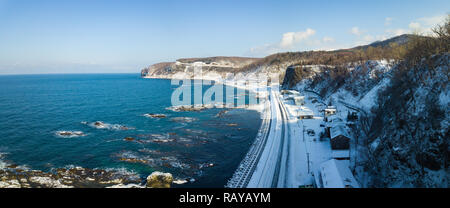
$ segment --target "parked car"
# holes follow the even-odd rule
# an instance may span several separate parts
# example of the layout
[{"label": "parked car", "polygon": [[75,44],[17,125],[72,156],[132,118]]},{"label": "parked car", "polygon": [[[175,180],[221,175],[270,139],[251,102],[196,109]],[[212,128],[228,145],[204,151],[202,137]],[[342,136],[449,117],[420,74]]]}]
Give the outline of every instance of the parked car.
[{"label": "parked car", "polygon": [[311,129],[308,129],[307,132],[308,135],[311,136],[315,136],[315,131]]}]

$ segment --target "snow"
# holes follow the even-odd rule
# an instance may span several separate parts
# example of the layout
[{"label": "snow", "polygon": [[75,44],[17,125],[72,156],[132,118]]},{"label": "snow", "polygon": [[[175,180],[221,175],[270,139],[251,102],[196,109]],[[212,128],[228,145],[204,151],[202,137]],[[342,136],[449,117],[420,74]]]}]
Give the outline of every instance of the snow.
[{"label": "snow", "polygon": [[[305,106],[297,106],[290,102],[283,100],[276,87],[272,87],[269,92],[270,96],[271,120],[272,124],[268,134],[267,141],[262,151],[261,156],[254,170],[247,186],[249,188],[258,188],[279,187],[296,188],[307,185],[312,185],[314,180],[313,168],[317,169],[321,162],[331,159],[331,149],[329,141],[319,141],[318,136],[322,129],[320,125],[323,121],[323,117],[318,116],[320,111],[309,101],[305,103]],[[302,120],[297,119],[297,111],[307,112],[316,116],[312,119]],[[310,136],[305,132],[310,129],[314,131],[316,135]]]},{"label": "snow", "polygon": [[333,159],[323,163],[320,167],[320,171],[322,182],[323,188],[359,188],[359,185],[353,176],[349,168],[349,162],[345,160],[337,160]]},{"label": "snow", "polygon": [[128,188],[126,189],[131,188],[145,188],[145,186],[137,184],[115,184],[117,185],[113,185],[105,188]]},{"label": "snow", "polygon": [[[330,95],[324,102],[317,94],[307,90],[308,82],[304,81],[296,85],[297,91],[288,90],[282,91],[283,97],[276,89],[271,89],[269,93],[271,98],[270,103],[272,124],[268,133],[267,142],[262,151],[261,156],[251,177],[247,187],[252,188],[260,188],[279,187],[296,188],[311,185],[315,182],[320,184],[322,168],[326,165],[330,176],[325,182],[337,187],[344,187],[348,185],[354,187],[359,187],[349,168],[349,160],[333,162],[330,167],[329,161],[334,161],[333,158],[347,158],[351,155],[349,150],[337,151],[331,151],[330,138],[319,139],[320,133],[324,131],[323,125],[323,111],[327,108],[337,110],[336,115],[329,117],[333,121],[331,126],[335,127],[333,134],[341,134],[351,139],[351,137],[343,121],[348,111],[360,111],[369,110],[375,103],[377,92],[389,84],[390,80],[387,76],[365,91],[367,93],[356,96],[342,87]],[[390,71],[389,61],[380,61],[367,64],[373,68],[367,76],[368,79],[377,79],[375,71]],[[295,97],[304,96],[305,105],[295,105],[293,101]],[[312,119],[299,120],[298,115],[312,115]],[[330,100],[333,106],[326,105]],[[313,130],[315,134],[307,134]],[[331,172],[339,173],[333,175]]]},{"label": "snow", "polygon": [[332,157],[336,159],[339,158],[349,158],[350,156],[350,151],[348,150],[333,150],[332,153]]},{"label": "snow", "polygon": [[271,89],[270,93],[271,99],[272,124],[269,133],[266,144],[258,164],[257,164],[252,176],[247,187],[250,188],[265,188],[272,187],[272,183],[274,180],[275,169],[280,152],[281,143],[282,131],[281,131],[283,123],[281,117],[281,113],[279,108],[277,104],[279,95],[276,91]]},{"label": "snow", "polygon": [[373,141],[370,145],[370,149],[372,152],[376,150],[379,145],[381,141],[378,137],[377,139]]},{"label": "snow", "polygon": [[[319,139],[319,134],[323,131],[323,127],[319,127],[323,122],[323,118],[319,109],[312,103],[310,98],[320,99],[314,94],[303,91],[304,96],[306,97],[304,106],[297,106],[292,104],[286,103],[285,104],[290,120],[289,124],[290,126],[290,147],[286,171],[287,174],[285,187],[294,188],[305,186],[312,185],[318,176],[317,172],[321,163],[332,158],[331,145],[328,139],[323,140]],[[314,115],[313,119],[300,120],[296,116],[298,111],[301,112],[307,112]],[[315,135],[308,135],[307,130],[315,131]]]},{"label": "snow", "polygon": [[445,90],[441,92],[439,96],[439,102],[441,106],[449,106],[450,99],[450,95],[448,91],[446,90]]},{"label": "snow", "polygon": [[347,138],[351,138],[344,124],[342,123],[340,123],[336,125],[333,125],[330,130],[330,135],[331,139],[337,138],[336,137],[341,135],[347,137]]},{"label": "snow", "polygon": [[390,79],[388,78],[384,78],[380,83],[375,86],[359,101],[359,106],[360,106],[366,110],[370,110],[375,104],[377,97],[378,92],[383,89],[390,83]]}]

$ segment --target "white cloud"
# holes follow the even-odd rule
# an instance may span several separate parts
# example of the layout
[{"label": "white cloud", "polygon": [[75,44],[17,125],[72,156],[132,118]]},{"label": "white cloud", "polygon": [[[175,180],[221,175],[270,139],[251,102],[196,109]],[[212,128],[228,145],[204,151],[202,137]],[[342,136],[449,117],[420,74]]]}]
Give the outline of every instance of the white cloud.
[{"label": "white cloud", "polygon": [[391,25],[391,24],[393,20],[394,19],[390,17],[386,17],[385,20],[385,25],[387,26]]},{"label": "white cloud", "polygon": [[307,39],[315,34],[317,32],[314,30],[309,28],[305,31],[284,33],[282,39],[280,43],[280,47],[286,49],[294,47],[295,45],[296,44]]},{"label": "white cloud", "polygon": [[392,23],[395,19],[387,16],[384,21],[386,28],[384,31],[380,31],[378,34],[370,33],[366,30],[363,30],[356,26],[352,27],[349,32],[355,36],[354,41],[347,44],[337,43],[334,38],[328,36],[316,37],[316,31],[309,28],[304,31],[283,33],[281,40],[278,43],[266,44],[262,46],[252,48],[249,55],[254,56],[261,56],[280,52],[298,50],[296,51],[315,50],[330,50],[354,47],[354,46],[370,44],[372,42],[385,40],[392,37],[414,32],[418,32],[424,34],[431,32],[431,28],[435,27],[438,24],[442,24],[448,15],[440,15],[436,16],[419,18],[412,21],[403,28],[392,28],[386,27],[393,24]]},{"label": "white cloud", "polygon": [[425,25],[428,26],[434,26],[440,24],[442,24],[445,20],[447,16],[448,15],[439,15],[437,16],[429,17],[425,17],[418,19],[421,22]]},{"label": "white cloud", "polygon": [[370,43],[376,40],[376,39],[373,35],[367,34],[367,31],[363,30],[362,30],[358,27],[354,26],[356,27],[351,28],[350,33],[356,36],[356,40],[354,41],[354,45],[365,45]]},{"label": "white cloud", "polygon": [[[433,28],[437,25],[444,23],[447,16],[448,15],[438,15],[436,16],[419,18],[415,20],[410,22],[407,29],[403,28],[397,28],[393,29],[393,28],[386,29],[384,34],[380,37],[385,37],[385,39],[392,37],[401,35],[414,33],[416,32],[423,35],[430,35],[432,31],[432,27]],[[378,35],[377,38],[378,40]]]},{"label": "white cloud", "polygon": [[325,43],[331,43],[335,42],[335,39],[331,37],[326,37],[328,36],[325,37],[321,40]]},{"label": "white cloud", "polygon": [[409,24],[409,28],[414,31],[416,30],[420,30],[421,28],[421,24],[417,22],[412,22]]},{"label": "white cloud", "polygon": [[363,30],[362,32],[358,27],[354,27],[351,29],[351,33],[357,36],[359,36],[363,34]]},{"label": "white cloud", "polygon": [[371,42],[375,40],[375,38],[374,37],[370,35],[367,35],[363,37],[363,40],[367,42]]},{"label": "white cloud", "polygon": [[440,15],[436,16],[428,17],[423,17],[418,19],[415,21],[413,21],[408,25],[410,30],[410,33],[417,32],[422,34],[427,35],[431,34],[433,28],[440,24],[444,23],[447,16],[448,15]]},{"label": "white cloud", "polygon": [[385,35],[390,36],[397,36],[409,33],[409,31],[404,29],[399,28],[397,29],[389,29],[385,30]]},{"label": "white cloud", "polygon": [[280,52],[293,51],[320,50],[326,50],[335,49],[339,47],[335,44],[334,45],[335,39],[329,36],[325,36],[320,38],[315,38],[316,32],[314,29],[309,28],[303,31],[293,32],[288,32],[283,34],[280,41],[276,43],[269,44],[265,44],[261,46],[251,48],[246,55],[253,56],[263,56],[271,54]]}]

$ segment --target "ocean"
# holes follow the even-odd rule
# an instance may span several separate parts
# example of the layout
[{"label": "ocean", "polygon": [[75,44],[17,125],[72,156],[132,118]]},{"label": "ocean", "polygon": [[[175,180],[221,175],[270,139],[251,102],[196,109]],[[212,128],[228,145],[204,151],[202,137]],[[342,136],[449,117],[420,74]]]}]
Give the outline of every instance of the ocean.
[{"label": "ocean", "polygon": [[[143,182],[149,174],[155,171],[167,172],[173,174],[174,178],[189,181],[173,187],[223,187],[247,152],[255,137],[261,122],[258,111],[242,108],[229,109],[217,108],[206,109],[199,111],[172,111],[171,106],[171,94],[179,86],[171,85],[170,80],[150,79],[142,79],[139,74],[71,74],[69,75],[12,75],[0,76],[0,152],[3,156],[2,160],[34,170],[49,171],[59,168],[78,166],[94,169],[123,169],[138,174]],[[64,134],[63,132],[78,132],[78,134]],[[209,89],[210,85],[204,85],[203,90]],[[246,93],[237,96],[249,96],[247,91]],[[154,116],[144,114],[164,114]]]}]

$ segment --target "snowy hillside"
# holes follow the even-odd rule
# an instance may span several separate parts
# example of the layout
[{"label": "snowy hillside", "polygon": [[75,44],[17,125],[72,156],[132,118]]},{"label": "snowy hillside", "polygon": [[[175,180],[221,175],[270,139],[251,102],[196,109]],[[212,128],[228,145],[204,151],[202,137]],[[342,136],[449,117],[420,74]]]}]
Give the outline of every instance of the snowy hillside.
[{"label": "snowy hillside", "polygon": [[425,60],[413,69],[405,70],[397,69],[391,82],[385,90],[378,96],[377,107],[373,113],[371,130],[372,134],[367,140],[373,147],[369,153],[370,161],[367,165],[373,178],[370,185],[378,187],[449,187],[448,157],[449,149],[449,123],[450,119],[449,106],[449,88],[448,84],[449,74],[449,53],[432,57],[429,63]]},{"label": "snowy hillside", "polygon": [[353,169],[360,183],[365,187],[448,187],[449,180],[448,157],[449,119],[449,92],[448,79],[449,53],[434,56],[429,60],[424,60],[414,68],[405,69],[404,63],[384,60],[376,61],[369,61],[362,64],[349,64],[335,67],[323,66],[312,77],[301,80],[294,88],[298,90],[310,90],[320,95],[327,104],[337,106],[342,117],[351,112],[359,112],[359,118],[352,129],[356,139],[353,145],[352,163]]}]

